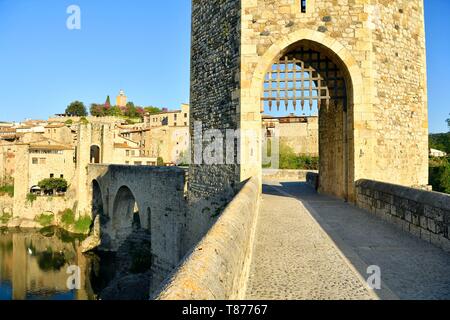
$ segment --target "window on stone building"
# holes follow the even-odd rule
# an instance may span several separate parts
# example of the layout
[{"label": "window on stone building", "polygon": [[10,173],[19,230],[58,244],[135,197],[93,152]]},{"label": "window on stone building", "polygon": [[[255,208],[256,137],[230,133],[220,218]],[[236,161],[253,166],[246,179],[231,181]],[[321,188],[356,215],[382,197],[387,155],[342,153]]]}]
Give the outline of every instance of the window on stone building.
[{"label": "window on stone building", "polygon": [[63,173],[62,175],[61,173],[60,178],[63,179],[64,177]]},{"label": "window on stone building", "polygon": [[306,13],[306,4],[307,0],[300,0],[301,7],[301,11],[302,13]]},{"label": "window on stone building", "polygon": [[128,150],[126,150],[126,156],[129,156],[130,155],[130,151]]},{"label": "window on stone building", "polygon": [[32,158],[32,164],[36,165],[37,163],[38,165],[38,158]]},{"label": "window on stone building", "polygon": [[40,158],[39,161],[40,164],[46,164],[46,158]]},{"label": "window on stone building", "polygon": [[52,174],[54,173],[50,174],[50,178],[54,178],[54,174]]}]

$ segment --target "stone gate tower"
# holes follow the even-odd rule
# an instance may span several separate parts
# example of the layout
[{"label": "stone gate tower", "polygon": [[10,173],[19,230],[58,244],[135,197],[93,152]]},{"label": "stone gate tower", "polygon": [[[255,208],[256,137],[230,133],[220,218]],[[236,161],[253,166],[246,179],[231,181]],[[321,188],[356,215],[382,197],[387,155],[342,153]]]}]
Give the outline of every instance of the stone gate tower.
[{"label": "stone gate tower", "polygon": [[[409,186],[423,186],[428,184],[428,136],[426,66],[423,0],[192,0],[191,131],[197,137],[207,129],[218,129],[224,133],[228,129],[240,129],[241,144],[235,150],[235,163],[212,165],[198,162],[190,168],[190,196],[192,200],[224,194],[236,187],[240,181],[261,174],[261,112],[268,108],[285,108],[289,110],[319,106],[320,191],[353,201],[355,180],[365,178]],[[201,121],[204,130],[194,130],[194,124]],[[245,134],[249,130],[254,130],[255,136]]]}]

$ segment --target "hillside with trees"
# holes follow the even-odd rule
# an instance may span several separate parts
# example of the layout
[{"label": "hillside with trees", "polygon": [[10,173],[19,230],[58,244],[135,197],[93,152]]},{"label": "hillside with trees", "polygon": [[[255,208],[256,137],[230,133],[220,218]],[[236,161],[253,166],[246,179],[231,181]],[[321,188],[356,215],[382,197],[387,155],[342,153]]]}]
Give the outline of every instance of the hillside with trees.
[{"label": "hillside with trees", "polygon": [[154,114],[162,111],[161,109],[153,106],[145,107],[135,106],[134,102],[128,102],[125,107],[111,106],[109,95],[104,104],[93,103],[90,107],[90,115],[97,117],[103,117],[110,116],[126,118],[132,122],[141,122],[146,112],[147,113]]},{"label": "hillside with trees", "polygon": [[[447,133],[437,134],[431,134],[429,139],[430,143],[430,148],[439,150],[443,151],[447,153],[447,158],[430,158],[429,166],[430,182],[429,182],[433,187],[434,191],[446,193],[450,194],[450,132]],[[450,131],[450,118],[446,120]]]}]

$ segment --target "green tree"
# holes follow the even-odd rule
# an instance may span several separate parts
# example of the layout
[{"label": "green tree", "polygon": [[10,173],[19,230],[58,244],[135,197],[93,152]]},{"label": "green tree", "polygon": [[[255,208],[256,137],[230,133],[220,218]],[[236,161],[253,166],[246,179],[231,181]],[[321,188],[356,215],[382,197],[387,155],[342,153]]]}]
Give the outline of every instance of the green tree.
[{"label": "green tree", "polygon": [[157,166],[164,166],[164,161],[162,157],[158,157],[157,160]]},{"label": "green tree", "polygon": [[86,108],[82,102],[78,101],[74,101],[67,107],[65,112],[67,115],[74,116],[87,116],[87,113]]},{"label": "green tree", "polygon": [[118,106],[114,106],[110,108],[107,113],[108,116],[112,116],[119,117],[123,115],[121,110]]},{"label": "green tree", "polygon": [[445,152],[450,155],[450,131],[449,133],[433,134],[432,133],[429,137],[429,146],[430,148],[440,150]]},{"label": "green tree", "polygon": [[450,194],[450,163],[446,158],[441,160],[434,163],[436,161],[430,161],[430,183],[433,187],[433,190],[439,192],[446,193]]},{"label": "green tree", "polygon": [[66,180],[62,178],[48,178],[41,180],[38,184],[38,186],[46,193],[64,192],[68,189],[68,184]]},{"label": "green tree", "polygon": [[[449,133],[450,131],[450,118],[446,120],[448,127]],[[449,113],[449,115],[450,115],[450,114]]]},{"label": "green tree", "polygon": [[106,109],[109,109],[111,106],[110,96],[108,95],[104,106],[105,106]]}]

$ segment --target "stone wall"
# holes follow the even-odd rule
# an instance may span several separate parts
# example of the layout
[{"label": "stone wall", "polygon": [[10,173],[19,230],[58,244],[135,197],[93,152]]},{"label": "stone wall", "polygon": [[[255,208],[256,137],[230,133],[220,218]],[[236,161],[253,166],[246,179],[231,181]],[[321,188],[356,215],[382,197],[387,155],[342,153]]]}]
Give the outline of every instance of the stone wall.
[{"label": "stone wall", "polygon": [[48,214],[51,213],[56,214],[65,210],[66,209],[73,209],[74,207],[75,200],[65,196],[58,196],[52,197],[42,196],[38,196],[33,202],[23,199],[19,212],[14,211],[14,217],[27,220],[32,221],[38,216],[44,213]]},{"label": "stone wall", "polygon": [[[5,215],[9,216],[9,220],[4,223],[0,223],[0,227],[28,229],[39,229],[44,227],[36,221],[36,218],[43,214],[48,215],[52,214],[55,218],[52,223],[64,229],[67,229],[73,226],[65,226],[61,224],[60,213],[67,209],[74,209],[75,205],[75,200],[64,196],[58,197],[53,197],[41,196],[43,197],[38,197],[33,201],[29,201],[25,199],[22,201],[16,202],[19,200],[8,197],[0,197],[0,216]],[[21,205],[18,207],[14,208],[14,202]]]},{"label": "stone wall", "polygon": [[312,172],[316,172],[317,171],[305,170],[286,170],[268,169],[264,169],[262,175],[262,176],[264,180],[287,181],[291,180],[294,181],[307,181],[307,177],[308,173]]},{"label": "stone wall", "polygon": [[[203,162],[203,152],[212,140],[204,136],[205,131],[212,129],[217,130],[225,137],[226,129],[239,129],[239,119],[237,115],[239,107],[239,76],[240,30],[241,0],[210,0],[206,1],[194,0],[192,4],[191,68],[190,111],[191,158],[191,165],[189,171],[189,204],[188,221],[189,235],[185,240],[186,249],[190,248],[198,242],[216,220],[217,215],[235,194],[237,185],[240,181],[239,171],[240,167],[238,161],[236,148],[234,163],[216,163],[212,165]],[[202,150],[197,150],[196,145],[203,146]],[[200,123],[200,129],[196,130],[196,123]],[[202,138],[207,141],[202,143]],[[199,144],[194,143],[198,140]]]},{"label": "stone wall", "polygon": [[7,195],[2,195],[4,196],[0,196],[0,216],[4,215],[2,214],[8,215],[12,215],[13,212],[14,200],[13,198]]},{"label": "stone wall", "polygon": [[450,195],[416,189],[369,180],[361,180],[357,182],[357,205],[375,214],[379,217],[420,238],[450,252]]},{"label": "stone wall", "polygon": [[371,35],[374,58],[374,94],[376,98],[374,106],[374,116],[377,121],[375,136],[377,143],[374,150],[377,173],[376,180],[409,186],[424,186],[428,184],[428,126],[426,56],[423,0],[402,0],[392,1],[378,0],[373,2],[370,13],[374,24]]},{"label": "stone wall", "polygon": [[254,243],[254,235],[260,199],[259,189],[260,181],[256,178],[251,178],[224,211],[216,223],[202,240],[183,261],[177,270],[166,282],[164,288],[157,298],[161,300],[218,300],[241,299],[245,293],[250,261]]},{"label": "stone wall", "polygon": [[286,145],[290,147],[296,154],[309,156],[316,157],[319,155],[319,135],[318,128],[319,130],[318,118],[314,117],[308,117],[307,122],[303,123],[280,123],[279,125],[280,145]]}]

